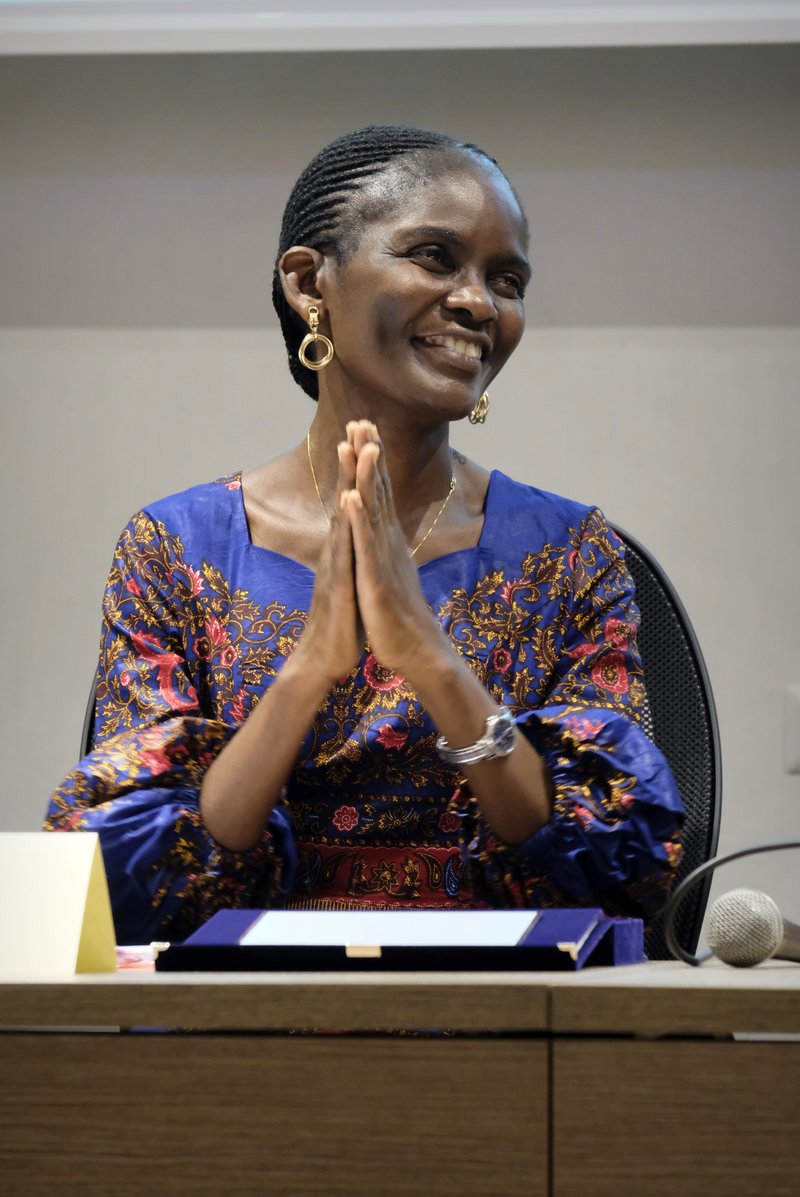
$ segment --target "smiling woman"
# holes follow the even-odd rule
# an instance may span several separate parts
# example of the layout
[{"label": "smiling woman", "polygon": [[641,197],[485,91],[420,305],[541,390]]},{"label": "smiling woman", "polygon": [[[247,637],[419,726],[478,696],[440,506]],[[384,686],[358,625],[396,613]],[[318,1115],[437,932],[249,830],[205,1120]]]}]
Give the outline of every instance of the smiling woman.
[{"label": "smiling woman", "polygon": [[106,594],[98,676],[95,746],[52,797],[46,827],[100,831],[120,941],[184,935],[223,906],[497,907],[589,904],[648,917],[664,901],[679,854],[680,805],[668,767],[640,728],[646,693],[635,643],[637,614],[620,544],[599,512],[487,471],[449,448],[451,422],[486,417],[486,390],[521,340],[528,273],[526,220],[513,189],[493,159],[477,148],[440,134],[394,126],[361,129],[326,146],[301,175],[286,206],[273,291],[295,380],[318,403],[305,442],[252,470],[164,499],[135,515],[121,535]]}]

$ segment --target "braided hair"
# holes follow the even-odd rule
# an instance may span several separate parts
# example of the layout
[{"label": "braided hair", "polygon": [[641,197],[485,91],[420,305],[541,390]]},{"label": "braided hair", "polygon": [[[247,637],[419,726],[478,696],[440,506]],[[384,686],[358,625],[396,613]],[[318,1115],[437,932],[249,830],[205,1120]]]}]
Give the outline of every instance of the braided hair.
[{"label": "braided hair", "polygon": [[[405,156],[421,157],[434,151],[454,150],[482,160],[499,170],[494,159],[478,147],[443,134],[400,125],[372,125],[341,136],[322,149],[299,176],[290,195],[283,217],[277,259],[292,245],[302,245],[322,251],[331,251],[339,262],[345,262],[355,248],[366,214],[356,206],[357,195],[367,182],[382,172],[392,161]],[[286,301],[276,263],[273,279],[273,300],[287,348],[291,376],[312,399],[318,399],[317,375],[302,366],[298,357],[298,348],[307,330],[299,316]],[[373,218],[394,201],[390,193],[383,204],[370,205],[369,213]]]}]

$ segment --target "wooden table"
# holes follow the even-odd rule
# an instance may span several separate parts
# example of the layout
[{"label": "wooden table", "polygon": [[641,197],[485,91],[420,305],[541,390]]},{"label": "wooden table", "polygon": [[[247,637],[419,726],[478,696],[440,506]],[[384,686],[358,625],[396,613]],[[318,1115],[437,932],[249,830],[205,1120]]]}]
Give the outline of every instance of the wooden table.
[{"label": "wooden table", "polygon": [[[33,983],[0,983],[0,1027],[11,1028],[0,1034],[0,1194],[19,1195],[128,1194],[309,1197],[429,1195],[433,1196],[632,1197],[796,1194],[800,1174],[794,1140],[800,1094],[800,1043],[785,1040],[800,1035],[800,967],[773,962],[750,970],[657,963],[577,974],[122,974]],[[348,1028],[349,1034],[296,1033],[297,1028]]]}]

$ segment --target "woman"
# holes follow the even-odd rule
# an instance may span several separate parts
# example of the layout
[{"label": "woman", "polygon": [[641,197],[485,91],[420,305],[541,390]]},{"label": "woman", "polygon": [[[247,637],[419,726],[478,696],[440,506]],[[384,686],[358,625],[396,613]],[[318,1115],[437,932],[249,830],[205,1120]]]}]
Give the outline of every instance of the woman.
[{"label": "woman", "polygon": [[444,136],[401,127],[371,127],[340,138],[318,154],[296,183],[284,218],[273,292],[295,380],[318,403],[305,443],[247,472],[168,498],[136,515],[121,535],[106,594],[97,691],[96,746],[52,798],[46,826],[100,831],[120,941],[185,935],[219,907],[235,905],[441,907],[601,904],[611,912],[651,914],[664,898],[679,852],[680,804],[667,765],[638,726],[646,695],[634,640],[637,616],[619,543],[599,512],[489,473],[449,448],[450,422],[485,418],[486,391],[521,339],[528,270],[526,220],[508,180],[484,151]]}]

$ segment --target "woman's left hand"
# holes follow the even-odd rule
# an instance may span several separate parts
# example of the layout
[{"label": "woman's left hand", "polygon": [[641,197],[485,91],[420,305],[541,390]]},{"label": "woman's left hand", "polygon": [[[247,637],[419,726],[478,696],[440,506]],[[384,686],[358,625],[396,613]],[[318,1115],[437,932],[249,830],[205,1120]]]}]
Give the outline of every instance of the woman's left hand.
[{"label": "woman's left hand", "polygon": [[[395,511],[383,448],[374,425],[361,421],[347,426],[348,442],[355,459],[355,488],[343,492],[341,502],[351,524],[359,611],[371,648],[381,665],[398,671],[410,682],[438,730],[455,746],[471,745],[483,732],[488,716],[497,712],[497,705],[463,658],[458,654],[428,606]],[[496,835],[507,843],[521,843],[548,821],[552,805],[551,782],[544,761],[521,735],[513,754],[464,767],[464,772],[483,813]]]},{"label": "woman's left hand", "polygon": [[366,420],[347,424],[347,437],[355,458],[355,488],[342,493],[342,508],[351,523],[355,560],[355,572],[359,609],[370,648],[382,665],[396,670],[407,676],[414,671],[414,663],[425,659],[425,653],[449,647],[424,598],[402,529],[397,518],[383,448],[375,426]]}]

